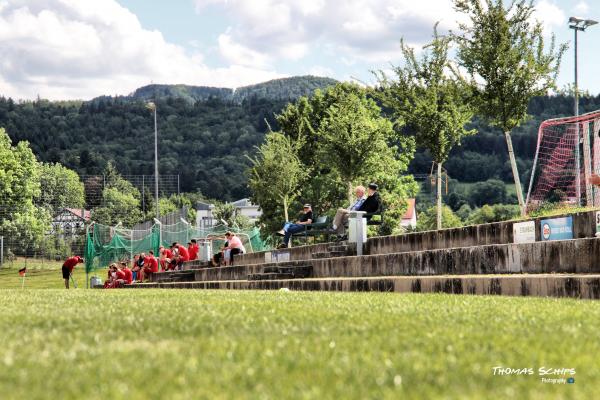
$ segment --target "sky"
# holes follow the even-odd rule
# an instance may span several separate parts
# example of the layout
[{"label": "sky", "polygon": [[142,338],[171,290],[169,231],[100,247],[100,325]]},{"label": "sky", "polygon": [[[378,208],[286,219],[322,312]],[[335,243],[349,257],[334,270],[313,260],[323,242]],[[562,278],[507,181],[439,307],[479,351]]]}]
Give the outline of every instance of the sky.
[{"label": "sky", "polygon": [[[431,39],[433,26],[437,21],[442,32],[455,28],[460,17],[453,9],[451,0],[120,0],[0,0],[0,95],[17,99],[47,98],[53,100],[88,99],[101,95],[127,95],[137,88],[151,83],[200,85],[233,88],[288,76],[309,75],[325,76],[345,81],[356,80],[369,84],[374,82],[372,70],[389,70],[390,66],[401,64],[399,40],[403,38],[409,45],[419,48]],[[543,25],[547,39],[554,33],[558,43],[569,43],[570,47],[564,57],[558,80],[559,88],[573,81],[573,31],[567,28],[569,15],[600,20],[599,0],[536,0],[536,17]],[[591,27],[579,36],[579,87],[593,94],[600,94],[600,25]]]}]

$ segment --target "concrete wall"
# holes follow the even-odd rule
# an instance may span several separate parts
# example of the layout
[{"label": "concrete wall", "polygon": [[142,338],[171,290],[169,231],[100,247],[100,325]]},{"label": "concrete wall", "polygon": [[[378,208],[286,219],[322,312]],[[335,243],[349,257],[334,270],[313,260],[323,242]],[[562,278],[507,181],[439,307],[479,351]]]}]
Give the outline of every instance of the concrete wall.
[{"label": "concrete wall", "polygon": [[[278,265],[311,265],[313,270],[313,278],[353,277],[453,275],[504,274],[576,273],[583,274],[600,273],[600,239],[592,238],[561,241],[539,242],[523,244],[507,244],[398,253],[292,261]],[[216,268],[209,268],[196,271],[195,279],[199,281],[246,280],[248,274],[261,272],[264,266],[276,264],[255,264]]]},{"label": "concrete wall", "polygon": [[400,277],[315,279],[258,281],[229,281],[207,282],[162,283],[131,285],[125,287],[130,288],[197,289],[245,289],[276,290],[282,288],[288,288],[292,290],[315,291],[369,291],[419,293],[435,293],[489,295],[570,297],[588,299],[600,299],[600,275],[563,275],[539,274],[536,275],[486,276],[424,277]]},{"label": "concrete wall", "polygon": [[[505,244],[513,242],[513,223],[522,221],[509,221],[433,231],[419,232],[401,235],[370,238],[367,243],[366,254],[377,254],[397,252],[418,251],[430,249],[435,249],[495,244]],[[590,238],[595,236],[595,211],[573,214],[573,238]],[[536,241],[541,241],[541,226],[540,221],[545,218],[535,218]]]}]

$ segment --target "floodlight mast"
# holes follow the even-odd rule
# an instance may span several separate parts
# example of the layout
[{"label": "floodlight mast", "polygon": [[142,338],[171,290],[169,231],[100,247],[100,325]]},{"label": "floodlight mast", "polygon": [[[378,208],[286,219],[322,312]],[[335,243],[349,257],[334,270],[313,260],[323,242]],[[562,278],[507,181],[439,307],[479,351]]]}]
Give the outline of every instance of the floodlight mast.
[{"label": "floodlight mast", "polygon": [[[569,17],[569,28],[574,30],[574,109],[575,116],[579,116],[579,111],[578,78],[578,32],[580,31],[584,32],[589,27],[597,24],[598,22],[594,20],[577,17]],[[581,180],[579,170],[580,172],[580,155],[579,146],[580,142],[579,125],[577,123],[576,136],[577,134],[576,147],[576,193],[578,205],[581,205]]]}]

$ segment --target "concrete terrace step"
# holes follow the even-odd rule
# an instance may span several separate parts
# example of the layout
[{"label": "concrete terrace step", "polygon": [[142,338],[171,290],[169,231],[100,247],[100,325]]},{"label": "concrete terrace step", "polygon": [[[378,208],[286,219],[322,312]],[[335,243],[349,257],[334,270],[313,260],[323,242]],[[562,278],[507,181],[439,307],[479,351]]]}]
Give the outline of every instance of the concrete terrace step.
[{"label": "concrete terrace step", "polygon": [[442,293],[457,294],[562,297],[568,297],[588,299],[600,299],[600,274],[515,274],[513,275],[467,275],[403,276],[340,278],[278,279],[272,280],[233,280],[175,283],[147,283],[127,285],[126,288],[135,289],[151,288],[172,289],[197,289],[276,290],[282,288],[301,291],[336,291],[361,292],[370,291],[412,293]]},{"label": "concrete terrace step", "polygon": [[558,241],[480,246],[375,255],[344,257],[293,261],[282,263],[255,264],[203,269],[195,271],[195,281],[246,280],[249,274],[262,273],[265,267],[292,267],[310,264],[312,268],[312,276],[317,278],[393,276],[456,275],[476,274],[561,273],[600,273],[600,238]]}]

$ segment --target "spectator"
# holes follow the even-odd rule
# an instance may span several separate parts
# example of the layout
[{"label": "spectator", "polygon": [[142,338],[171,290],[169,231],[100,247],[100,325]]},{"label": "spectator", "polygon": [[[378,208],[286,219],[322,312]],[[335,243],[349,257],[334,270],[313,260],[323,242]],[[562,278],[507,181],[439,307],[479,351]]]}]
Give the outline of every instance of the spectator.
[{"label": "spectator", "polygon": [[159,250],[160,263],[162,271],[165,271],[169,269],[169,264],[171,263],[173,256],[173,252],[169,249],[165,249],[162,245],[161,247],[160,245]]},{"label": "spectator", "polygon": [[[213,267],[217,267],[221,265],[222,260],[224,259],[224,255],[225,249],[229,246],[229,242],[225,241],[224,245],[222,247],[218,253],[214,254],[212,258],[211,259],[211,263]],[[217,237],[213,239],[216,240],[226,240],[226,238],[227,237]]]},{"label": "spectator", "polygon": [[365,194],[366,190],[365,190],[364,186],[357,186],[355,189],[356,201],[352,204],[347,209],[341,208],[338,209],[334,218],[332,227],[336,232],[338,236],[343,236],[345,233],[346,226],[348,222],[348,214],[352,211],[358,211],[362,205],[366,201]]},{"label": "spectator", "polygon": [[180,244],[176,242],[174,242],[171,247],[171,249],[176,249],[176,254],[174,255],[175,265],[177,270],[182,270],[183,266],[183,263],[189,260],[189,254],[186,248]]},{"label": "spectator", "polygon": [[143,268],[140,272],[140,282],[142,282],[150,277],[154,273],[158,273],[158,260],[154,257],[154,253],[151,249],[148,256],[144,260],[144,264]]},{"label": "spectator", "polygon": [[313,215],[312,210],[310,204],[304,204],[302,214],[296,222],[297,223],[286,222],[282,230],[277,233],[284,235],[284,238],[282,244],[280,244],[279,248],[283,248],[288,247],[289,240],[291,236],[295,233],[301,232],[305,229],[304,225],[311,224],[313,219]]},{"label": "spectator", "polygon": [[131,284],[133,280],[133,273],[131,269],[127,267],[127,262],[122,261],[124,262],[121,262],[121,269],[125,275],[123,279],[122,284]]},{"label": "spectator", "polygon": [[[374,213],[380,210],[381,205],[381,201],[380,196],[378,192],[378,185],[374,183],[370,183],[368,186],[368,196],[359,208],[358,211],[363,211],[367,213]],[[371,216],[366,216],[367,220],[370,220]]]},{"label": "spectator", "polygon": [[188,246],[189,261],[197,260],[198,257],[199,247],[197,243],[196,239],[192,239]]},{"label": "spectator", "polygon": [[113,288],[117,280],[118,279],[117,274],[118,269],[116,264],[114,263],[109,266],[108,271],[108,275],[107,279],[104,284],[104,288],[106,289]]},{"label": "spectator", "polygon": [[141,267],[138,264],[138,262],[141,256],[139,254],[135,254],[137,255],[134,255],[132,266],[133,280],[136,281],[137,281],[140,274]]},{"label": "spectator", "polygon": [[225,256],[225,265],[232,265],[233,263],[234,255],[240,254],[244,254],[246,252],[242,242],[240,238],[233,233],[228,231],[225,235],[227,239],[227,245],[223,249]]},{"label": "spectator", "polygon": [[67,289],[69,289],[69,281],[73,270],[75,266],[79,263],[83,263],[84,261],[82,257],[78,256],[73,256],[71,257],[70,257],[63,263],[62,268],[62,276],[64,280],[66,290]]}]

